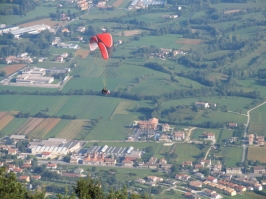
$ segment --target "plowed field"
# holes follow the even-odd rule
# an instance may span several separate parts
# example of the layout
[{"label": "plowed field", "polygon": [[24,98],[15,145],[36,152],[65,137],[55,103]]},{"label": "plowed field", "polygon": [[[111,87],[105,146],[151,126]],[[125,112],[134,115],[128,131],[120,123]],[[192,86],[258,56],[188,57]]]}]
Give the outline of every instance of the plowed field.
[{"label": "plowed field", "polygon": [[35,129],[44,119],[42,118],[30,118],[17,130],[17,134],[24,134],[26,135]]},{"label": "plowed field", "polygon": [[75,53],[76,56],[79,56],[84,59],[85,58],[89,55],[90,51],[91,50],[85,49],[78,49]]},{"label": "plowed field", "polygon": [[1,71],[5,71],[6,72],[6,76],[7,76],[26,66],[26,64],[15,64],[13,65],[9,65],[5,67],[1,68]]},{"label": "plowed field", "polygon": [[48,132],[52,130],[55,125],[60,121],[60,118],[48,118],[46,119],[35,128],[30,134],[31,137],[38,138],[43,138]]},{"label": "plowed field", "polygon": [[2,130],[14,117],[14,116],[7,114],[5,116],[0,119],[0,130]]},{"label": "plowed field", "polygon": [[60,138],[73,139],[83,130],[83,126],[87,125],[85,120],[73,120],[69,122],[67,126],[61,130],[61,132],[55,137]]}]

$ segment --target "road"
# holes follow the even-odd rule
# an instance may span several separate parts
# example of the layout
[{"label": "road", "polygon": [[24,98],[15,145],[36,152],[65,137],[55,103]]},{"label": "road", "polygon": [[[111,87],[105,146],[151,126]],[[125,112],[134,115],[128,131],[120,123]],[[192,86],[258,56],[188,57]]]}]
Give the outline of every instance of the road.
[{"label": "road", "polygon": [[190,139],[191,132],[197,128],[198,127],[194,127],[190,129],[186,137],[184,142],[188,142]]},{"label": "road", "polygon": [[[244,137],[247,137],[248,129],[250,121],[250,112],[255,109],[265,104],[266,102],[265,100],[264,102],[252,108],[247,111],[247,123],[245,124]],[[242,145],[243,149],[241,162],[243,163],[245,160],[247,151],[247,147],[246,144],[244,144]]]}]

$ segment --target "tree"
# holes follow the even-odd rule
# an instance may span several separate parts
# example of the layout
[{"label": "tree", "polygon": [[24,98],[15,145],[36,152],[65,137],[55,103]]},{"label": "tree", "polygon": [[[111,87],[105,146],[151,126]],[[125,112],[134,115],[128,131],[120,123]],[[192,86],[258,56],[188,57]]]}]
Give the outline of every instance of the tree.
[{"label": "tree", "polygon": [[9,173],[6,172],[6,167],[1,167],[0,170],[0,194],[2,199],[11,199],[9,198],[24,199],[26,198],[31,199],[43,199],[45,198],[45,194],[43,191],[39,192],[40,191],[33,192],[27,191],[24,185],[21,183],[17,181],[17,178],[15,174],[11,172]]},{"label": "tree", "polygon": [[6,72],[4,71],[0,71],[0,76],[5,77],[6,76]]}]

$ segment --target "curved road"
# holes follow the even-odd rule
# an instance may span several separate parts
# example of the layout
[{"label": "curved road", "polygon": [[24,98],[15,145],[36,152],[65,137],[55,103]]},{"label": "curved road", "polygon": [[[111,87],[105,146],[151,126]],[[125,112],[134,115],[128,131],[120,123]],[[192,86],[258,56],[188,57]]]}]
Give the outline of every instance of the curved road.
[{"label": "curved road", "polygon": [[[264,102],[256,106],[251,109],[250,108],[247,112],[247,123],[245,124],[244,137],[246,137],[248,132],[246,131],[248,131],[248,127],[250,122],[250,112],[255,109],[265,104],[266,102],[265,100]],[[241,162],[243,163],[245,160],[246,156],[247,148],[246,144],[244,144],[242,145],[243,149]]]}]

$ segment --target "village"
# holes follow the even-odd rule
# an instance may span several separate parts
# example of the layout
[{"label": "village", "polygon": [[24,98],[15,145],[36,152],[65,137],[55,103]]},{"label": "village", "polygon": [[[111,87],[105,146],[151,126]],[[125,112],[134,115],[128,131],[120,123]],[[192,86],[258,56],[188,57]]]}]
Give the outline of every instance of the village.
[{"label": "village", "polygon": [[[148,186],[153,186],[166,185],[171,189],[183,191],[185,197],[192,198],[208,197],[211,198],[223,198],[222,194],[233,196],[237,194],[241,194],[246,191],[261,191],[266,185],[266,180],[257,180],[256,177],[262,177],[266,173],[265,166],[252,166],[252,173],[243,172],[243,168],[239,167],[226,167],[218,160],[209,159],[207,155],[203,158],[196,161],[184,161],[180,166],[177,173],[173,165],[167,162],[166,158],[157,158],[154,156],[150,157],[147,161],[143,161],[142,157],[145,151],[132,147],[118,147],[105,145],[101,146],[97,145],[85,147],[87,141],[67,140],[63,138],[31,139],[24,135],[10,135],[12,136],[2,138],[2,144],[0,148],[2,156],[2,161],[0,165],[6,167],[8,172],[13,172],[17,174],[19,180],[30,185],[32,180],[39,180],[43,177],[34,172],[32,161],[37,166],[43,166],[51,172],[55,172],[61,176],[71,178],[86,177],[88,174],[82,169],[70,171],[59,169],[61,165],[72,165],[100,167],[143,169],[148,169],[155,172],[153,176],[148,175],[144,178],[137,178],[134,183],[144,184]],[[138,133],[138,137],[144,134],[147,139],[151,135],[147,132],[154,132],[154,142],[166,144],[170,142],[181,143],[190,139],[186,138],[188,134],[187,130],[181,131],[177,131],[168,124],[160,124],[158,118],[152,118],[146,121],[135,121],[133,126]],[[253,141],[254,135],[250,134],[248,142],[249,144],[264,145],[261,136],[256,136]],[[201,135],[202,139],[211,141],[215,140],[215,135],[209,132],[205,132]],[[129,137],[123,141],[129,144],[132,142],[145,142],[148,140],[134,140],[134,137]],[[163,173],[170,174],[174,178],[165,177],[161,177]],[[238,125],[234,123],[230,123],[227,128],[233,128]],[[206,103],[200,103],[207,107]],[[157,134],[161,135],[156,138]],[[199,105],[199,102],[194,103]],[[213,144],[211,147],[215,148]]]}]

